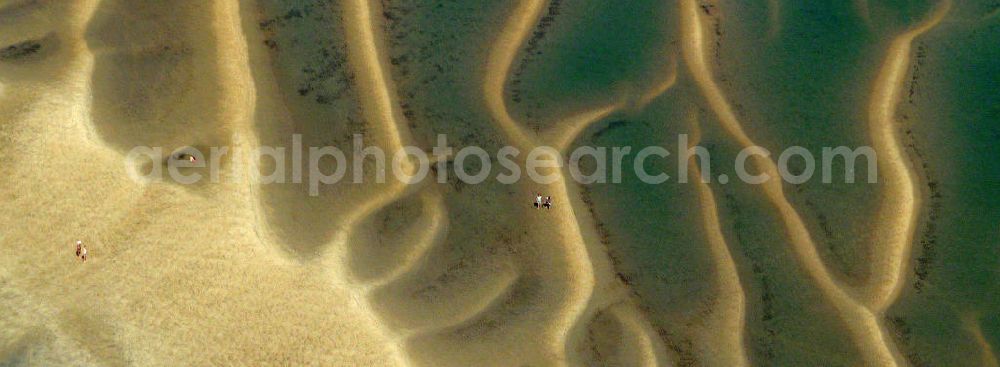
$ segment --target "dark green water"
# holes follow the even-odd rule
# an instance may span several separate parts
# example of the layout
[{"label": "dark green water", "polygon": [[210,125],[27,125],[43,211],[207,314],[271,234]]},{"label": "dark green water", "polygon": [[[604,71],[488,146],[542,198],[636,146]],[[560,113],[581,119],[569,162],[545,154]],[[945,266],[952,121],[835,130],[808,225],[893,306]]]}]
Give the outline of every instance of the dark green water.
[{"label": "dark green water", "polygon": [[[962,320],[974,314],[991,346],[1000,344],[1000,317],[997,299],[1000,223],[1000,170],[998,84],[999,21],[973,22],[993,8],[985,1],[958,5],[943,23],[913,44],[917,57],[905,88],[913,87],[900,109],[904,142],[919,171],[924,199],[904,293],[886,317],[895,344],[913,365],[979,365],[980,350]],[[923,19],[934,5],[927,1],[869,1],[867,17],[851,2],[780,2],[778,26],[772,35],[767,1],[723,1],[711,12],[722,12],[717,53],[713,50],[712,69],[750,137],[776,155],[790,146],[803,146],[819,160],[824,147],[858,147],[871,144],[867,115],[872,85],[890,38]],[[671,56],[679,53],[675,4],[651,1],[624,2],[552,1],[514,66],[505,93],[515,117],[537,131],[551,127],[555,118],[606,102],[618,95],[636,95],[665,72]],[[639,182],[627,158],[622,184],[589,184],[580,193],[591,206],[617,275],[630,289],[664,344],[681,365],[700,365],[698,330],[714,298],[713,273],[694,185],[671,182],[657,186]],[[844,324],[797,263],[778,215],[758,187],[734,182],[712,185],[724,232],[746,293],[746,351],[753,365],[803,365],[848,366],[864,363]],[[490,151],[504,144],[483,105],[482,77],[489,46],[513,5],[509,3],[473,4],[398,1],[385,4],[392,71],[406,116],[420,144],[432,145],[435,134],[444,133],[454,145],[478,144]],[[845,183],[844,165],[838,161],[832,166],[833,183],[821,183],[819,167],[810,182],[786,186],[786,195],[804,219],[828,268],[846,283],[863,284],[873,260],[870,234],[877,222],[882,185],[865,183],[867,175],[859,173],[855,183]],[[712,154],[712,176],[737,177],[732,166],[739,149],[729,135],[722,130],[680,61],[678,84],[643,110],[613,114],[586,131],[576,145],[631,146],[634,154],[645,145],[665,146],[673,155],[646,165],[652,171],[677,172],[676,134],[691,132],[686,117],[691,110],[700,116],[704,145]],[[502,186],[485,190],[457,191],[455,195],[492,195],[506,191]],[[449,246],[475,253],[468,241],[452,239]],[[453,217],[454,225],[479,223],[464,216]],[[515,200],[509,189],[504,200]]]},{"label": "dark green water", "polygon": [[523,51],[523,58],[514,64],[507,94],[513,110],[524,117],[533,128],[542,129],[551,125],[553,120],[623,95],[635,95],[665,74],[675,36],[676,21],[669,17],[673,4],[668,2],[644,0],[627,2],[586,0],[561,0],[550,2],[542,20]]},{"label": "dark green water", "polygon": [[[1000,156],[1000,63],[1000,22],[979,20],[994,7],[986,2],[957,4],[943,23],[913,43],[914,57],[899,112],[901,135],[920,177],[923,203],[903,295],[886,317],[891,337],[912,365],[980,365],[982,352],[968,329],[970,319],[979,324],[989,345],[1000,344],[1000,317],[997,287],[1000,270],[1000,164],[995,158]],[[819,159],[823,147],[870,145],[867,112],[872,85],[890,38],[927,17],[933,2],[870,2],[868,20],[851,3],[781,2],[779,31],[770,37],[766,2],[723,2],[724,20],[719,28],[721,42],[715,63],[716,77],[752,139],[776,154],[789,146],[804,146]],[[714,185],[725,232],[747,293],[747,347],[752,363],[767,365],[854,365],[861,362],[843,325],[795,263],[778,217],[757,188],[740,184]],[[651,187],[626,174],[623,185],[593,185],[587,190],[606,229],[619,272],[629,280],[670,347],[683,357],[690,346],[684,323],[695,319],[697,304],[711,297],[710,279],[697,275],[711,272],[711,262],[706,253],[694,188],[673,183]],[[871,232],[877,222],[882,185],[865,183],[866,175],[860,172],[854,184],[844,183],[844,166],[836,161],[832,183],[821,183],[818,167],[814,178],[805,184],[785,186],[789,199],[806,221],[826,264],[840,277],[860,285],[871,271]],[[678,86],[643,112],[609,118],[578,143],[605,146],[664,144],[673,152],[676,134],[687,131],[683,116],[690,105],[700,109],[706,134],[703,145],[712,150],[714,175],[724,172],[735,178],[731,166],[737,150],[729,136],[710,125],[716,123],[692,83],[683,76]],[[565,94],[576,93],[581,82],[569,79],[560,84],[545,84],[548,89],[566,88]],[[632,62],[620,60],[597,66],[592,83],[603,83],[599,71]],[[677,172],[673,156],[660,169]],[[575,40],[600,44],[583,36]]]},{"label": "dark green water", "polygon": [[[980,352],[966,326],[969,322],[978,324],[988,343],[995,348],[1000,341],[1000,211],[1000,146],[1000,63],[1000,24],[995,18],[990,22],[956,22],[944,25],[938,33],[929,36],[919,43],[924,56],[919,59],[914,97],[903,109],[903,113],[910,114],[914,148],[924,157],[923,174],[928,185],[925,189],[929,196],[914,253],[913,279],[900,301],[890,312],[912,359],[927,365],[978,365]],[[955,10],[956,19],[971,20],[979,19],[990,4],[963,4]]]}]

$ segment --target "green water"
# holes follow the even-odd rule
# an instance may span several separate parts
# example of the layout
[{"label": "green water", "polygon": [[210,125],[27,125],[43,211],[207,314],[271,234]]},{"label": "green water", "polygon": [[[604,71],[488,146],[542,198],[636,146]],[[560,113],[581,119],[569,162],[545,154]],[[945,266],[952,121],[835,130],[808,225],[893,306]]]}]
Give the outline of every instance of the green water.
[{"label": "green water", "polygon": [[[997,26],[947,22],[917,42],[925,54],[913,100],[900,110],[908,116],[909,139],[932,168],[921,179],[932,178],[943,197],[931,200],[928,187],[904,294],[887,316],[894,342],[914,365],[977,365],[979,351],[961,322],[962,314],[979,314],[984,334],[992,345],[1000,344],[1000,317],[997,312],[998,206],[997,125]],[[772,36],[766,1],[742,2],[722,1],[721,45],[711,67],[752,140],[776,153],[790,146],[803,146],[819,158],[823,147],[870,145],[867,111],[871,87],[890,37],[924,18],[932,4],[925,2],[870,2],[867,21],[850,2],[781,2],[780,25]],[[557,117],[608,101],[611,97],[636,94],[666,71],[670,54],[679,52],[675,4],[649,1],[617,2],[562,1],[543,12],[543,33],[523,47],[507,85],[507,99],[516,118],[535,130],[549,128]],[[683,364],[699,365],[701,344],[696,335],[714,297],[713,266],[703,229],[695,185],[676,183],[676,178],[660,186],[639,182],[627,158],[622,183],[588,185],[580,194],[591,206],[618,278],[627,284],[669,352]],[[723,230],[746,293],[746,351],[753,365],[803,365],[848,366],[864,363],[845,325],[798,264],[778,215],[758,187],[736,183],[713,185]],[[513,3],[387,2],[385,17],[392,71],[402,108],[419,145],[430,146],[437,134],[446,134],[454,147],[476,144],[491,151],[505,144],[484,107],[482,80],[489,47]],[[844,165],[836,162],[831,185],[820,182],[820,170],[808,183],[786,186],[786,193],[815,238],[824,262],[839,277],[858,284],[867,277],[872,260],[870,234],[877,217],[882,185],[866,183],[862,173],[852,185],[844,182]],[[616,113],[583,132],[576,145],[631,146],[634,154],[644,146],[662,145],[675,155],[647,164],[652,171],[677,172],[676,134],[691,132],[686,117],[691,110],[699,113],[704,145],[712,152],[712,173],[736,177],[732,164],[739,149],[719,125],[680,61],[678,84],[643,110]],[[455,197],[500,197],[494,206],[521,194],[512,186],[465,187],[452,182]],[[475,237],[449,238],[447,247],[457,257],[480,253]],[[953,11],[953,19],[966,19],[990,9],[985,4],[964,4]],[[456,227],[481,225],[480,219],[452,213],[449,218]],[[933,206],[935,246],[923,246]],[[498,236],[509,227],[485,235]]]},{"label": "green water", "polygon": [[[1000,163],[996,159],[1000,154],[1000,67],[996,60],[1000,59],[1000,24],[995,19],[988,23],[948,23],[940,33],[929,37],[921,43],[926,52],[915,95],[912,103],[903,109],[915,116],[912,126],[915,146],[926,156],[925,174],[934,185],[930,200],[915,249],[914,281],[891,313],[896,320],[911,358],[927,365],[978,365],[980,352],[962,321],[963,316],[979,324],[988,343],[996,348],[1000,340],[1000,248]],[[965,4],[954,11],[965,19],[977,19],[988,4]]]},{"label": "green water", "polygon": [[[999,156],[1000,128],[1000,22],[978,21],[993,8],[986,2],[958,4],[942,24],[913,43],[915,55],[899,112],[903,142],[920,175],[923,204],[903,295],[886,316],[891,338],[912,365],[980,365],[981,352],[967,328],[969,317],[978,322],[989,345],[1000,344],[1000,317],[997,286],[1000,275],[1000,168]],[[925,18],[934,4],[927,2],[869,2],[870,21],[859,15],[851,2],[822,3],[781,1],[780,30],[771,37],[765,2],[722,2],[726,16],[720,28],[722,42],[714,68],[719,82],[752,140],[776,153],[790,146],[804,146],[819,159],[823,147],[870,145],[867,112],[872,85],[890,38]],[[713,185],[726,236],[747,292],[747,349],[752,363],[763,365],[855,365],[861,362],[845,327],[795,262],[776,213],[757,188],[741,184]],[[698,304],[712,298],[711,279],[711,259],[707,257],[693,186],[672,183],[650,186],[627,174],[622,185],[591,185],[588,192],[609,239],[607,244],[621,276],[627,278],[670,349],[694,362],[689,332],[682,324],[697,319]],[[806,184],[786,186],[786,194],[806,222],[824,260],[837,276],[861,283],[868,275],[872,261],[870,233],[878,220],[882,185],[865,183],[866,174],[860,173],[853,184],[845,183],[842,163],[833,165],[833,183],[821,183],[819,172]],[[678,86],[643,112],[610,117],[587,132],[578,144],[621,146],[665,145],[673,152],[676,134],[688,130],[683,116],[691,105],[700,110],[706,134],[703,145],[713,152],[713,171],[735,177],[731,167],[737,150],[730,137],[720,130],[690,80],[682,74]],[[596,70],[593,75],[580,71],[567,78],[556,72],[538,78],[546,91],[564,89],[563,94],[580,93],[585,83],[607,83]],[[595,70],[613,69],[636,61],[618,60],[598,64],[594,60],[587,66]],[[575,39],[581,49],[602,47],[601,42],[584,36]],[[673,156],[657,168],[677,172]],[[566,59],[543,55],[552,64]]]},{"label": "green water", "polygon": [[514,112],[524,116],[528,124],[537,129],[548,127],[558,118],[619,96],[639,93],[666,72],[676,26],[676,22],[669,17],[673,4],[669,2],[643,0],[634,1],[562,0],[550,2],[541,22],[525,48],[521,60],[513,65],[513,72],[507,93]]},{"label": "green water", "polygon": [[[604,223],[610,252],[615,259],[619,276],[628,279],[667,346],[683,360],[699,361],[698,349],[712,346],[695,337],[714,297],[714,269],[703,227],[696,185],[677,183],[676,135],[690,132],[684,115],[690,102],[682,99],[659,104],[638,115],[613,118],[595,128],[593,138],[582,143],[609,147],[629,145],[636,150],[654,144],[667,148],[674,156],[645,165],[651,173],[669,172],[674,178],[660,185],[643,184],[631,171],[626,171],[621,184],[594,184],[590,188],[598,220]],[[714,186],[722,228],[746,292],[747,308],[746,352],[754,362],[766,365],[851,365],[858,362],[844,328],[798,267],[783,236],[780,218],[755,186],[734,183]],[[711,117],[701,116],[705,136],[701,144],[712,154],[711,169],[713,177],[723,173],[736,178],[731,164],[737,151]]]}]

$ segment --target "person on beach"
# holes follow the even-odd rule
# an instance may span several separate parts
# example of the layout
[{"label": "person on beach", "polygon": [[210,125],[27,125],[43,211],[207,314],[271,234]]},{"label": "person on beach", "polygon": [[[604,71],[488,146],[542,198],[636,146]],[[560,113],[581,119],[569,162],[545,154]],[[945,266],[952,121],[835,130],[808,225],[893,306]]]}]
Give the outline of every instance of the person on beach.
[{"label": "person on beach", "polygon": [[551,209],[552,205],[552,197],[550,196],[546,196],[543,205],[546,209]]},{"label": "person on beach", "polygon": [[86,247],[85,246],[81,246],[81,258],[83,262],[86,262],[87,260],[88,251]]},{"label": "person on beach", "polygon": [[534,203],[534,207],[537,209],[541,207],[543,198],[542,197],[539,193],[536,193],[535,201]]},{"label": "person on beach", "polygon": [[185,153],[180,153],[177,157],[178,160],[186,160],[190,162],[191,163],[195,163],[196,159],[193,155]]},{"label": "person on beach", "polygon": [[82,241],[78,240],[77,242],[76,240],[76,252],[75,252],[77,257],[80,257],[82,252]]}]

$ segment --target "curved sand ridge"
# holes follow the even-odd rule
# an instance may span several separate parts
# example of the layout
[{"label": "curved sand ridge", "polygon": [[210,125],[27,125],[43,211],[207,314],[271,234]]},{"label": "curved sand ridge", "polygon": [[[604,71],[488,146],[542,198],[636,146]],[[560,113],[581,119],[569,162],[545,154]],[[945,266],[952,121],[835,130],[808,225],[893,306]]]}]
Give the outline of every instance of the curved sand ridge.
[{"label": "curved sand ridge", "polygon": [[[585,204],[581,202],[568,182],[562,170],[553,170],[556,180],[544,189],[553,195],[554,201],[569,204],[556,206],[553,211],[558,229],[564,239],[563,246],[572,268],[567,270],[575,275],[576,283],[570,291],[570,300],[561,311],[561,319],[552,326],[555,337],[553,352],[560,356],[559,364],[580,365],[579,357],[572,352],[581,341],[584,332],[583,321],[591,318],[599,311],[626,297],[622,285],[611,278],[612,271],[609,260],[603,250],[598,247],[597,235],[592,227],[581,227],[577,213],[585,213]],[[540,15],[547,2],[539,0],[523,0],[518,3],[494,42],[487,63],[484,84],[485,103],[501,131],[509,141],[524,153],[548,143],[556,149],[548,158],[557,159],[551,155],[561,155],[588,126],[624,107],[626,102],[620,101],[566,118],[549,130],[536,135],[528,132],[509,114],[504,97],[505,84],[512,65],[521,47]],[[674,77],[668,77],[651,91],[645,94],[644,102],[648,102],[674,84]],[[644,364],[657,365],[666,363],[664,352],[649,352],[647,356],[656,360],[647,360]],[[598,292],[597,285],[614,284],[615,291]],[[653,334],[637,330],[654,346]],[[637,309],[631,305],[628,312],[634,313],[636,320],[641,319]],[[628,327],[634,327],[637,322],[622,323]],[[649,350],[662,350],[655,347]]]},{"label": "curved sand ridge", "polygon": [[[454,281],[467,286],[475,283],[474,291],[464,293],[461,286],[453,286],[427,277],[427,267],[417,265],[427,263],[429,250],[444,241],[448,226],[434,225],[423,229],[411,251],[394,269],[369,283],[359,285],[356,295],[366,310],[379,317],[385,335],[396,345],[396,349],[405,355],[407,350],[413,354],[399,359],[401,363],[407,364],[415,361],[405,359],[427,357],[422,351],[408,349],[410,340],[427,340],[420,337],[436,334],[447,335],[456,330],[468,326],[509,301],[513,294],[519,275],[516,270],[497,271],[484,268],[482,274],[478,271],[462,274],[450,274],[459,277]],[[377,5],[362,1],[349,1],[344,4],[349,61],[358,78],[365,117],[372,123],[382,125],[383,132],[388,138],[388,151],[395,151],[402,148],[408,139],[393,93],[394,89],[386,71],[385,61],[379,49],[381,44],[375,33],[376,26],[372,14],[378,14]],[[338,234],[331,248],[341,251],[349,246],[364,246],[349,239],[365,221],[390,204],[415,193],[423,186],[401,183],[393,186],[353,212],[345,223],[346,230]],[[424,192],[424,206],[441,218],[434,223],[445,224],[446,211],[439,195]],[[418,289],[432,290],[439,296],[428,299],[413,298],[412,293]],[[334,254],[327,258],[342,260],[342,256]],[[446,354],[431,359],[436,360],[450,357]]]},{"label": "curved sand ridge", "polygon": [[[704,229],[717,276],[716,308],[711,317],[710,326],[703,337],[707,340],[706,345],[716,345],[717,349],[700,354],[707,360],[706,365],[730,366],[739,367],[748,365],[743,339],[745,324],[745,296],[736,266],[722,231],[715,199],[711,187],[700,179],[696,179]],[[689,144],[689,149],[698,145],[701,137],[696,114],[692,111],[690,117],[692,121],[692,131]],[[701,177],[701,172],[694,154],[687,161],[693,177]]]},{"label": "curved sand ridge", "polygon": [[[381,319],[383,332],[395,345],[398,352],[411,355],[398,359],[401,364],[414,363],[413,359],[427,358],[426,354],[418,350],[409,350],[408,343],[419,336],[446,335],[479,319],[509,300],[520,275],[512,270],[497,273],[485,267],[471,273],[451,274],[447,278],[466,286],[476,283],[472,292],[462,292],[463,288],[434,278],[432,267],[416,266],[430,261],[428,251],[444,241],[447,232],[445,208],[439,195],[424,192],[423,206],[440,220],[431,220],[437,224],[423,229],[409,255],[405,256],[395,269],[383,274],[371,282],[359,284],[355,297],[365,310]],[[357,1],[344,2],[349,62],[358,78],[365,118],[374,124],[381,124],[381,131],[388,136],[388,151],[393,152],[402,148],[408,138],[395,100],[378,39],[373,14],[378,14],[377,5],[363,0]],[[365,246],[350,241],[352,235],[374,215],[391,203],[416,193],[419,185],[400,184],[393,186],[353,212],[345,225],[347,229],[337,234],[332,248],[341,251],[349,246]],[[431,290],[438,296],[424,299],[413,298],[413,292],[420,289]],[[448,363],[439,359],[449,357],[448,353],[430,358],[435,364]],[[343,251],[326,256],[330,260],[344,260]],[[344,262],[334,261],[327,266],[334,266]],[[450,356],[461,359],[470,356]],[[493,278],[484,284],[485,278]]]},{"label": "curved sand ridge", "polygon": [[[348,50],[348,64],[357,78],[363,115],[370,126],[374,126],[376,131],[384,141],[386,152],[394,153],[403,149],[410,140],[409,134],[394,95],[394,87],[386,69],[384,55],[379,51],[383,41],[375,35],[376,28],[373,16],[376,12],[371,8],[378,5],[365,0],[345,0],[341,2],[345,11],[344,20]],[[332,248],[336,253],[331,257],[338,261],[327,266],[339,266],[346,263],[346,253],[349,239],[362,220],[370,216],[380,209],[404,196],[410,183],[390,179],[388,188],[374,198],[359,205],[344,221],[344,229],[335,236]],[[385,327],[381,322],[383,335],[392,340],[397,363],[404,366],[411,364],[404,358],[403,337]],[[371,287],[357,287],[355,295],[357,299],[365,298],[362,307],[373,316],[378,314],[371,303]],[[401,168],[406,175],[414,173],[416,167],[408,157]],[[429,243],[418,244],[417,256],[424,254],[418,248],[429,247]],[[394,276],[403,276],[405,268]],[[383,279],[382,283],[388,283],[393,279]],[[439,230],[439,227],[433,227],[431,231]]]},{"label": "curved sand ridge", "polygon": [[875,83],[868,114],[874,148],[877,152],[879,172],[885,188],[884,192],[885,198],[879,211],[879,218],[885,218],[877,232],[876,254],[871,286],[868,304],[877,312],[882,312],[895,301],[903,287],[907,262],[910,256],[918,215],[919,198],[916,187],[916,178],[900,141],[895,115],[911,60],[911,45],[913,40],[939,23],[950,10],[951,0],[945,0],[939,4],[931,15],[915,27],[894,38],[889,47]]},{"label": "curved sand ridge", "polygon": [[967,314],[962,316],[962,324],[969,333],[971,334],[977,345],[982,351],[982,366],[987,367],[1000,367],[1000,364],[989,343],[982,332],[978,317],[974,314]]},{"label": "curved sand ridge", "polygon": [[[422,191],[418,194],[421,204],[422,212],[420,216],[420,222],[411,224],[405,233],[399,240],[408,238],[413,239],[409,249],[403,249],[403,254],[392,261],[393,267],[381,274],[377,274],[370,278],[360,279],[355,275],[354,283],[373,289],[384,286],[413,271],[435,246],[444,241],[448,231],[449,221],[446,207],[440,194],[435,190],[430,189]],[[352,265],[355,268],[371,268],[382,264],[361,263]],[[373,220],[377,217],[373,215],[367,219]],[[350,241],[354,243],[356,239],[352,237]],[[374,261],[380,261],[385,259],[377,258]],[[358,259],[362,262],[369,259]]]},{"label": "curved sand ridge", "polygon": [[[762,188],[769,199],[777,208],[783,220],[795,253],[801,265],[843,317],[855,340],[857,347],[864,352],[865,359],[869,365],[894,366],[902,359],[894,349],[880,322],[882,307],[870,308],[852,296],[828,271],[817,253],[815,244],[801,218],[785,197],[776,166],[770,159],[754,155],[753,164],[773,179],[762,184]],[[683,44],[683,54],[695,81],[725,129],[744,147],[756,146],[743,130],[726,98],[716,83],[705,59],[706,55],[703,24],[694,0],[681,0]],[[894,41],[887,62],[888,68],[878,80],[873,106],[878,106],[874,124],[881,129],[878,139],[883,139],[882,144],[890,147],[894,144],[898,149],[898,143],[888,143],[894,135],[891,125],[892,107],[898,98],[898,86],[909,57],[909,44],[912,39],[938,22],[947,10],[946,2],[932,17],[913,30],[902,35]],[[903,248],[909,248],[907,243],[888,255],[893,257],[883,260],[884,264],[891,266],[890,273],[894,274],[889,285],[890,289],[898,290],[901,275],[897,270],[905,260]],[[909,211],[900,213],[908,222],[915,215],[913,206],[909,206]],[[903,164],[895,169],[905,171],[905,162],[900,158],[889,162]],[[892,299],[895,295],[886,295],[883,299]],[[903,197],[912,196],[903,191]]]},{"label": "curved sand ridge", "polygon": [[[379,51],[381,42],[375,35],[375,27],[372,15],[371,3],[363,0],[343,0],[342,4],[345,10],[344,20],[348,50],[348,63],[357,78],[363,114],[369,125],[373,127],[384,146],[388,156],[403,149],[405,143],[409,142],[408,130],[404,129],[405,123],[394,97],[394,88],[385,69],[383,58]],[[351,233],[361,220],[368,217],[377,210],[402,197],[410,183],[389,178],[384,191],[373,198],[358,205],[344,220],[344,231],[339,232],[333,242],[338,245],[331,247],[342,251]],[[408,157],[401,167],[406,174],[412,174],[416,168]],[[343,253],[340,253],[339,260],[343,260]]]},{"label": "curved sand ridge", "polygon": [[[260,189],[256,177],[260,171],[259,162],[250,152],[260,144],[253,117],[253,107],[257,105],[256,96],[256,88],[251,69],[248,37],[243,32],[243,16],[247,15],[248,8],[237,3],[216,0],[213,4],[215,16],[212,24],[217,40],[218,63],[220,83],[225,87],[221,93],[217,117],[220,122],[231,125],[235,135],[233,141],[235,182],[247,182],[246,191],[236,189],[236,195],[244,197],[261,198]],[[260,199],[249,201],[257,219],[254,226],[257,236],[266,243],[275,243],[276,238],[269,229],[264,210],[260,206]],[[356,306],[362,311],[359,318],[360,326],[373,329],[382,333],[383,341],[391,339],[377,326],[381,324],[371,317],[372,313],[364,304],[356,301]],[[390,359],[404,366],[397,345],[389,345]],[[272,259],[285,259],[274,250],[278,247],[270,246]],[[386,140],[391,144],[399,141],[398,134],[391,134]]]},{"label": "curved sand ridge", "polygon": [[663,79],[662,81],[655,85],[648,91],[641,96],[635,109],[641,109],[660,96],[676,84],[677,78],[677,60],[676,55],[671,55],[670,58],[669,71]]},{"label": "curved sand ridge", "polygon": [[[230,88],[222,95],[218,113],[220,120],[234,125],[232,172],[237,182],[246,182],[246,186],[241,187],[246,197],[260,198],[260,189],[256,177],[259,171],[258,162],[251,155],[251,151],[260,144],[253,122],[252,109],[257,104],[255,92],[256,88],[251,71],[247,36],[243,33],[241,12],[238,4],[231,4],[216,0],[214,6],[217,17],[213,27],[217,36],[219,59],[224,61],[218,63],[220,83]],[[251,205],[256,218],[255,228],[258,239],[265,243],[276,243],[265,217],[265,213],[258,200],[250,200]]]},{"label": "curved sand ridge", "polygon": [[664,344],[660,342],[660,338],[649,322],[640,316],[642,315],[635,311],[635,306],[628,303],[620,303],[610,306],[607,310],[620,324],[624,330],[631,333],[631,337],[635,339],[635,348],[637,353],[635,365],[645,367],[655,367],[660,366],[668,361]]}]

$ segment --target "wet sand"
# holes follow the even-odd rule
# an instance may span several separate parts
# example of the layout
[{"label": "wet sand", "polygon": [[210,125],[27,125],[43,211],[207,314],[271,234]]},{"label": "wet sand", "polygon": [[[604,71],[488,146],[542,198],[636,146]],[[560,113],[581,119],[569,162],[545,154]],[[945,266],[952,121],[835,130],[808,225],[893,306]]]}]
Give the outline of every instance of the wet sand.
[{"label": "wet sand", "polygon": [[[625,124],[644,124],[656,132],[691,123],[691,146],[701,143],[698,115],[712,114],[737,146],[755,145],[740,106],[724,89],[726,76],[714,70],[711,23],[740,19],[714,3],[679,1],[680,51],[666,44],[663,59],[651,64],[658,74],[614,91],[585,91],[601,102],[567,114],[563,105],[539,112],[549,122],[517,117],[507,93],[521,65],[541,53],[531,39],[546,31],[550,13],[579,3],[524,0],[483,12],[483,25],[434,33],[446,37],[467,33],[480,54],[447,54],[458,62],[430,67],[473,95],[461,109],[481,114],[429,114],[410,87],[432,79],[406,68],[435,44],[407,45],[388,26],[413,10],[437,14],[433,7],[387,1],[153,3],[138,5],[118,0],[68,2],[21,1],[0,3],[0,160],[0,206],[0,344],[0,365],[258,365],[407,366],[754,365],[760,353],[787,353],[786,361],[860,361],[871,366],[909,365],[886,314],[906,290],[924,186],[900,134],[897,116],[917,40],[946,21],[951,2],[943,2],[915,26],[889,38],[864,112],[885,183],[874,237],[872,275],[858,285],[831,272],[816,249],[819,244],[777,179],[754,189],[773,207],[800,270],[826,301],[804,306],[834,315],[852,337],[858,356],[815,356],[807,341],[783,341],[792,350],[754,351],[759,334],[778,333],[752,323],[757,302],[773,302],[774,290],[754,283],[762,270],[747,264],[739,228],[729,228],[728,192],[716,184],[693,182],[691,210],[658,199],[656,204],[691,215],[693,226],[665,223],[651,231],[660,240],[665,256],[685,257],[676,246],[689,246],[706,259],[702,279],[673,279],[691,269],[664,267],[626,275],[616,254],[626,236],[609,236],[596,205],[565,167],[547,170],[554,182],[468,185],[458,182],[399,182],[389,173],[387,184],[326,186],[313,198],[302,185],[265,186],[254,179],[273,168],[250,154],[255,147],[286,142],[293,133],[317,133],[308,143],[343,146],[349,133],[364,132],[366,142],[392,153],[406,146],[427,146],[437,127],[454,122],[465,143],[509,144],[525,152],[540,146],[554,147],[548,159],[564,159],[579,142]],[[228,146],[219,183],[132,181],[128,176],[165,162],[123,165],[125,155],[134,145],[157,145],[167,150]],[[676,293],[689,298],[657,309],[639,295],[646,282],[693,285]],[[987,324],[968,315],[961,325],[987,365],[997,365]],[[767,41],[791,37],[780,20],[792,11],[776,0],[768,2]],[[527,199],[541,191],[557,203],[551,210],[533,209]],[[75,240],[83,239],[92,256],[86,264],[70,255]],[[692,121],[649,119],[682,115],[668,99],[682,100]],[[754,166],[776,178],[778,169],[772,159],[754,158]],[[855,1],[861,20],[871,23],[867,1]],[[683,163],[696,178],[704,167],[693,159]],[[474,5],[450,4],[454,12],[476,12]],[[329,38],[298,37],[302,31],[331,33]],[[687,324],[664,328],[663,320],[684,320]],[[206,168],[183,169],[183,173],[208,175]],[[932,292],[938,284],[930,277],[922,285]],[[402,170],[414,173],[415,163],[407,159]],[[668,240],[699,237],[689,245]],[[330,42],[313,51],[308,42]],[[455,64],[470,70],[447,74]]]},{"label": "wet sand", "polygon": [[869,109],[869,118],[874,148],[878,154],[881,179],[886,183],[882,207],[879,211],[879,217],[887,219],[877,231],[876,262],[873,266],[871,300],[865,301],[878,312],[884,311],[898,296],[904,282],[905,266],[910,255],[920,202],[916,187],[916,178],[902,146],[896,115],[906,75],[910,65],[913,40],[939,23],[952,7],[950,1],[944,1],[920,24],[893,39],[888,49],[875,84]]},{"label": "wet sand", "polygon": [[[568,204],[556,207],[557,226],[565,239],[566,255],[570,256],[572,267],[569,271],[577,276],[576,289],[568,305],[560,313],[562,319],[552,326],[557,330],[556,346],[558,353],[564,354],[563,360],[572,362],[576,360],[575,354],[568,352],[578,348],[584,331],[580,324],[608,306],[623,301],[622,285],[615,282],[606,249],[602,249],[594,227],[581,225],[593,223],[593,218],[578,218],[585,210],[586,204],[581,202],[564,169],[550,173],[557,173],[556,179],[541,192],[552,192],[554,201]],[[514,60],[532,25],[540,15],[546,3],[542,1],[524,0],[515,8],[497,39],[489,57],[484,85],[487,105],[500,129],[514,146],[526,152],[542,145],[557,148],[556,154],[562,154],[584,129],[624,106],[623,102],[599,108],[562,120],[551,128],[552,133],[544,132],[537,137],[527,131],[511,115],[504,100],[504,87]],[[647,352],[643,365],[659,365],[665,357],[661,352]],[[663,92],[673,84],[668,76],[663,87],[649,95],[656,95]],[[652,337],[641,329],[634,331],[644,338]],[[631,321],[625,325],[635,329],[637,321]],[[635,309],[625,310],[620,308],[616,312],[639,312]],[[641,320],[641,316],[630,316],[629,320]],[[549,155],[550,160],[556,158]]]},{"label": "wet sand", "polygon": [[[867,362],[873,365],[889,366],[896,365],[896,359],[887,339],[883,337],[877,318],[871,311],[856,301],[829,273],[816,251],[816,246],[812,239],[801,218],[785,197],[776,165],[769,159],[756,155],[753,162],[756,167],[773,178],[762,184],[762,189],[781,214],[795,251],[802,265],[840,312],[855,336],[857,346],[866,352]],[[682,47],[686,63],[696,82],[700,86],[707,101],[727,131],[744,147],[756,146],[743,130],[724,94],[715,83],[707,62],[702,17],[694,1],[684,1],[681,6],[684,23],[684,33],[686,37]]]},{"label": "wet sand", "polygon": [[[876,273],[887,272],[890,276],[876,276],[872,282],[873,287],[887,289],[877,292],[879,299],[871,303],[858,297],[850,288],[842,284],[830,274],[816,251],[816,245],[797,212],[784,195],[781,180],[772,179],[762,185],[762,189],[781,213],[790,239],[802,265],[839,310],[855,336],[857,346],[866,351],[868,363],[875,365],[898,365],[900,358],[881,325],[880,315],[898,292],[903,265],[908,258],[908,249],[916,216],[916,206],[912,180],[901,152],[892,118],[899,98],[900,84],[910,58],[910,44],[915,37],[933,27],[947,12],[950,3],[945,2],[924,22],[894,39],[889,49],[883,70],[875,85],[870,118],[874,127],[873,138],[881,161],[891,166],[887,180],[896,185],[887,191],[893,198],[886,201],[902,203],[885,216],[901,222],[892,222],[887,226],[897,232],[891,235],[889,250],[881,255],[873,266]],[[755,146],[743,129],[722,91],[715,83],[705,55],[702,17],[693,1],[682,4],[686,38],[683,49],[688,66],[708,102],[727,131],[744,147]],[[776,165],[769,159],[755,156],[755,165],[772,178],[779,177]]]}]

